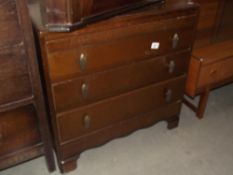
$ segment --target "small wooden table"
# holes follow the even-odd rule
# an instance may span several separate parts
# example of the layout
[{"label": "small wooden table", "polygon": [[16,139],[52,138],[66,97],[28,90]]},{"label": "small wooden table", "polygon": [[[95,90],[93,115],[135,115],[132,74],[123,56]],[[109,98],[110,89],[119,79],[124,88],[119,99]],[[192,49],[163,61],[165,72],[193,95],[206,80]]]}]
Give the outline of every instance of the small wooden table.
[{"label": "small wooden table", "polygon": [[231,41],[226,41],[209,45],[209,46],[194,50],[190,62],[188,76],[186,84],[186,92],[187,96],[193,98],[200,93],[200,99],[199,103],[197,107],[190,102],[189,102],[187,98],[184,98],[184,103],[194,111],[196,112],[197,117],[201,119],[203,117],[208,100],[210,90],[231,82],[233,81],[233,40],[229,40]]}]

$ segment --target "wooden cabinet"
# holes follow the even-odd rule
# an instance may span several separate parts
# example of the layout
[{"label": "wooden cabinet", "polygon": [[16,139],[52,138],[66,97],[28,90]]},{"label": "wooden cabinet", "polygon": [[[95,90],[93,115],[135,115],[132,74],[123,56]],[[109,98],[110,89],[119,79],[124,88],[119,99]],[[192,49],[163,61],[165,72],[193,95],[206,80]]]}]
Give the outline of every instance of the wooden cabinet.
[{"label": "wooden cabinet", "polygon": [[87,24],[119,14],[148,5],[155,3],[160,3],[164,0],[106,0],[27,0],[33,3],[38,3],[43,14],[43,21],[46,25],[50,31],[68,31],[85,26]]},{"label": "wooden cabinet", "polygon": [[52,151],[51,141],[47,118],[45,110],[44,101],[41,88],[41,84],[35,52],[34,43],[32,32],[32,28],[25,0],[0,0],[0,22],[1,26],[0,31],[0,169],[4,169],[16,164],[32,159],[41,155],[45,155],[48,165],[50,171],[54,170],[54,163]]},{"label": "wooden cabinet", "polygon": [[159,7],[155,5],[93,24],[78,30],[67,33],[51,33],[34,19],[41,51],[43,68],[45,79],[55,142],[55,147],[59,165],[62,171],[66,172],[76,168],[76,160],[82,151],[103,144],[112,139],[126,135],[138,129],[152,125],[161,120],[167,121],[169,129],[176,127],[178,123],[181,104],[189,59],[193,44],[199,11],[197,5],[183,1],[175,4],[172,0]]}]

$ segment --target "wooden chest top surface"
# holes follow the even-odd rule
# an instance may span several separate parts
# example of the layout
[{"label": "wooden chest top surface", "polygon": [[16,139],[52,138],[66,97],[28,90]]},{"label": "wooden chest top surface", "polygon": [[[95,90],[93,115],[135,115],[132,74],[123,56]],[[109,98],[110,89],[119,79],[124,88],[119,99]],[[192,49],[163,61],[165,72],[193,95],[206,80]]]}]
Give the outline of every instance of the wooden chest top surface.
[{"label": "wooden chest top surface", "polygon": [[198,59],[205,64],[214,63],[212,62],[223,60],[221,59],[225,59],[229,57],[233,57],[233,40],[228,40],[230,41],[219,42],[221,43],[212,44],[203,48],[195,49],[192,54],[194,58]]}]

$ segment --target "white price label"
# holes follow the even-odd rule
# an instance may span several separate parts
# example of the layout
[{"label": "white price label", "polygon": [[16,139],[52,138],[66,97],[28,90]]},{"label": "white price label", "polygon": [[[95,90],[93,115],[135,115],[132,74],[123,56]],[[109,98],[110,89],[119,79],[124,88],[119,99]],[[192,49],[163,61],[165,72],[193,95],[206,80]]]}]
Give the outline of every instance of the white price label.
[{"label": "white price label", "polygon": [[151,47],[152,50],[158,50],[160,47],[160,43],[158,42],[152,42]]}]

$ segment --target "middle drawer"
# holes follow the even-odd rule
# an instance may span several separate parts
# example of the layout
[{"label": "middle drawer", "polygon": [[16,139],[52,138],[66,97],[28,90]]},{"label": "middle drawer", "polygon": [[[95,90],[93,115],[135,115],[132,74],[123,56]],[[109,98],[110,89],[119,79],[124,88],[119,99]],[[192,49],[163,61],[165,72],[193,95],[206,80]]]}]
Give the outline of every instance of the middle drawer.
[{"label": "middle drawer", "polygon": [[79,106],[87,104],[99,100],[135,89],[147,85],[158,82],[181,75],[186,72],[189,60],[189,52],[187,51],[176,54],[157,58],[131,64],[107,71],[104,71],[93,75],[85,76],[75,79],[70,80],[60,83],[56,83],[52,85],[52,90],[54,101],[54,107],[57,113],[62,112],[68,110],[73,109]]}]

